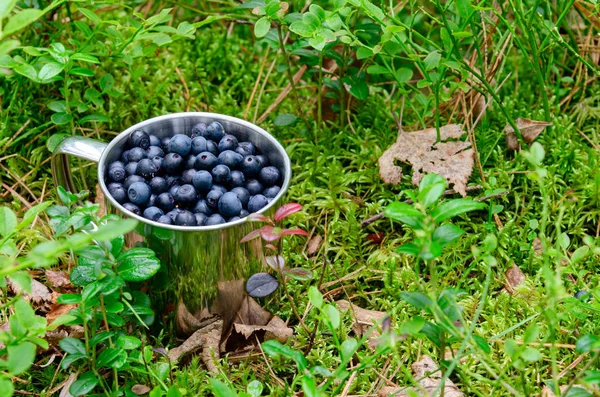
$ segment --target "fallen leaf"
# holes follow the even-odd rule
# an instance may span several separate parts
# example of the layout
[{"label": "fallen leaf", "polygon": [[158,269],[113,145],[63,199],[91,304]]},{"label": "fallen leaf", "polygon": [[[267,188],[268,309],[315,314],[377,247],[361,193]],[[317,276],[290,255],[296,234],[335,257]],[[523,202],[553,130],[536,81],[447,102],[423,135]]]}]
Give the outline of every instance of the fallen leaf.
[{"label": "fallen leaf", "polygon": [[[32,302],[37,304],[49,302],[53,301],[53,296],[49,288],[35,279],[31,279],[31,293],[29,294],[23,292],[23,296],[27,301]],[[22,292],[22,288],[16,283],[9,279],[9,283],[13,293],[18,294]]]},{"label": "fallen leaf", "polygon": [[69,390],[71,386],[77,378],[78,372],[75,372],[70,374],[68,378],[65,382],[63,386],[59,395],[59,397],[73,397],[69,392]]},{"label": "fallen leaf", "polygon": [[436,143],[437,138],[436,127],[413,132],[400,131],[397,140],[379,159],[380,175],[384,182],[396,185],[401,182],[403,175],[401,167],[394,164],[396,160],[408,163],[413,166],[412,184],[418,185],[425,173],[437,173],[446,179],[449,183],[453,184],[453,188],[464,197],[466,196],[466,184],[474,166],[473,151],[470,141],[458,141],[465,133],[461,126],[456,124],[451,124],[440,127],[440,142]]},{"label": "fallen leaf", "polygon": [[68,273],[63,271],[57,271],[45,270],[45,274],[48,281],[52,286],[56,288],[60,287],[65,288],[71,288],[72,286]]},{"label": "fallen leaf", "polygon": [[62,339],[66,337],[70,337],[80,339],[84,337],[84,331],[82,326],[78,325],[72,326],[62,326],[57,329],[53,331],[46,332],[45,338],[50,346],[58,346],[58,344]]},{"label": "fallen leaf", "polygon": [[385,312],[364,309],[345,300],[335,301],[340,310],[344,312],[350,311],[355,321],[352,325],[352,329],[359,337],[369,333],[369,339],[377,338],[382,334],[373,326],[377,327],[377,324],[380,324],[387,315]]},{"label": "fallen leaf", "polygon": [[184,303],[180,301],[177,306],[176,321],[176,326],[179,334],[186,336],[192,335],[196,331],[204,327],[208,324],[214,321],[217,317],[217,315],[211,315],[206,312],[196,316],[191,314],[188,310]]},{"label": "fallen leaf", "polygon": [[308,255],[314,255],[318,251],[322,244],[322,238],[321,236],[317,234],[309,240],[308,245],[307,251]]},{"label": "fallen leaf", "polygon": [[511,295],[515,292],[515,288],[517,287],[525,281],[526,277],[519,267],[517,265],[513,265],[513,266],[506,270],[505,275],[506,282],[505,283],[505,290]]},{"label": "fallen leaf", "polygon": [[238,324],[255,325],[263,326],[268,324],[272,317],[272,314],[260,306],[255,300],[250,297],[246,297],[243,301],[241,305],[234,318],[234,323]]},{"label": "fallen leaf", "polygon": [[[569,392],[569,395],[574,395],[572,396],[581,395],[590,395],[585,389],[575,386],[573,386]],[[555,393],[548,386],[544,386],[541,393],[541,397],[557,397]],[[560,391],[562,395],[567,388],[569,386],[565,385],[561,385],[563,386],[559,386]]]},{"label": "fallen leaf", "polygon": [[170,350],[168,356],[171,361],[177,361],[188,354],[192,354],[200,350],[200,356],[209,371],[214,374],[218,372],[216,361],[220,359],[219,346],[221,337],[223,330],[223,320],[216,318],[212,322],[194,332],[190,337],[179,346]]},{"label": "fallen leaf", "polygon": [[[526,143],[532,143],[546,127],[550,126],[551,123],[523,118],[517,118],[515,123],[522,135],[523,139]],[[517,137],[515,131],[511,125],[507,124],[505,127],[506,140],[508,149],[514,151],[521,150],[521,146]]]},{"label": "fallen leaf", "polygon": [[265,325],[256,325],[234,324],[234,331],[242,335],[247,339],[248,339],[255,335],[259,337],[259,339],[267,340],[274,339],[284,344],[293,334],[293,329],[287,326],[283,320],[277,316],[275,316]]},{"label": "fallen leaf", "polygon": [[99,184],[97,184],[96,187],[96,203],[99,205],[98,216],[101,217],[106,215],[105,196]]},{"label": "fallen leaf", "polygon": [[151,390],[151,388],[145,385],[137,384],[131,388],[131,390],[132,392],[137,395],[143,395],[149,393]]},{"label": "fallen leaf", "polygon": [[50,306],[50,311],[46,314],[46,318],[47,322],[49,325],[62,315],[67,314],[68,314],[70,310],[76,308],[77,306],[78,305],[68,304],[55,304]]},{"label": "fallen leaf", "polygon": [[[411,368],[415,379],[418,379],[419,388],[405,387],[383,387],[378,393],[378,397],[386,397],[390,396],[399,397],[407,397],[415,394],[419,396],[433,396],[440,385],[442,374],[435,362],[429,356],[424,355],[421,360],[412,364]],[[442,394],[446,397],[463,397],[464,395],[450,379],[446,379],[444,385]]]}]

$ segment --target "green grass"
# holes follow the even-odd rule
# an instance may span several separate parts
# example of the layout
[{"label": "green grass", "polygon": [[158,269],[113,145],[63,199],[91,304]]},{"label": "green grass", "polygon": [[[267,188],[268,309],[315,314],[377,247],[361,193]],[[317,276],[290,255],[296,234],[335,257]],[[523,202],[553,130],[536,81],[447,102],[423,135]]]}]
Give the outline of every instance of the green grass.
[{"label": "green grass", "polygon": [[[580,264],[561,266],[564,294],[550,297],[542,271],[545,258],[535,255],[532,246],[544,199],[549,205],[547,237],[555,244],[558,233],[566,232],[570,238],[569,253],[581,246],[584,233],[597,238],[600,213],[600,154],[576,130],[583,132],[598,146],[598,83],[592,81],[565,109],[558,106],[569,90],[549,90],[548,107],[553,125],[536,140],[546,148],[546,199],[529,176],[532,170],[522,155],[507,151],[504,139],[505,114],[541,120],[545,113],[539,81],[522,49],[512,49],[497,81],[511,75],[497,94],[502,102],[493,104],[474,132],[488,188],[508,189],[509,194],[493,201],[504,206],[499,216],[504,227],[499,229],[486,211],[472,213],[456,222],[467,233],[435,262],[441,288],[458,288],[466,293],[459,298],[465,320],[472,321],[480,304],[481,312],[474,333],[491,342],[491,353],[468,350],[451,378],[466,395],[512,395],[501,382],[511,385],[519,395],[538,395],[546,382],[552,378],[552,354],[556,354],[556,366],[560,372],[580,356],[573,348],[540,348],[544,358],[518,371],[504,351],[503,339],[522,339],[526,327],[536,322],[540,327],[539,343],[548,342],[551,328],[546,313],[549,298],[556,299],[556,343],[574,345],[581,334],[598,334],[599,258],[591,256]],[[304,239],[293,237],[285,246],[288,263],[310,268],[327,283],[363,267],[354,279],[341,282],[346,288],[333,298],[347,299],[364,308],[394,313],[393,322],[398,327],[421,313],[400,299],[400,291],[418,291],[428,285],[427,272],[416,273],[413,260],[395,252],[397,246],[411,239],[411,230],[385,219],[361,228],[361,221],[383,210],[389,202],[406,199],[405,191],[412,188],[409,174],[399,186],[384,185],[379,177],[377,159],[396,139],[397,129],[390,110],[398,110],[402,96],[389,85],[375,88],[367,100],[357,102],[350,117],[353,128],[333,122],[320,127],[311,117],[309,132],[299,120],[294,126],[278,127],[273,122],[278,113],[297,113],[291,93],[261,126],[284,143],[293,163],[293,180],[287,199],[301,203],[305,209],[290,222],[326,239],[315,258],[303,253]],[[170,112],[203,110],[243,117],[265,54],[265,44],[253,40],[251,26],[220,21],[199,29],[194,40],[178,41],[155,57],[136,60],[129,70],[109,59],[95,69],[99,76],[109,72],[115,77],[118,96],[106,97],[100,109],[111,121],[70,131],[68,126],[52,126],[46,103],[61,97],[59,84],[37,85],[22,78],[0,79],[3,156],[17,155],[1,161],[0,182],[13,187],[26,202],[56,199],[45,143],[54,132],[85,135],[108,141],[116,133],[139,121]],[[372,366],[396,384],[411,385],[410,365],[423,354],[437,355],[435,347],[428,340],[412,338],[399,342],[395,353],[378,357]],[[298,391],[280,388],[260,358],[233,364],[222,359],[219,378],[242,390],[254,379],[259,379],[271,395],[291,395]],[[175,381],[191,395],[209,395],[208,375],[196,357],[175,371]],[[481,301],[487,268],[483,263],[474,260],[470,250],[491,233],[498,235],[497,266],[491,269],[490,293]],[[298,334],[288,343],[302,350],[310,338],[298,324],[283,292],[262,302],[269,311],[291,322]],[[340,363],[330,337],[321,326],[307,360],[333,370]],[[258,106],[260,116],[288,83],[280,55]],[[51,36],[42,38],[30,29],[21,41],[43,44],[82,35],[68,25],[61,29],[39,25],[34,28]],[[382,381],[373,370],[360,372],[349,389],[352,396],[376,392]],[[432,127],[436,121],[417,100],[404,108],[403,125],[418,126],[422,118]],[[42,392],[54,374],[48,367],[25,376],[22,390]],[[528,278],[513,296],[503,292],[505,271],[516,263]],[[268,359],[275,375],[290,385],[296,369],[288,360]],[[306,292],[310,283],[289,282],[290,292],[301,314],[308,303]],[[300,102],[307,105],[314,99],[317,75],[311,73],[299,91]],[[234,12],[237,19],[249,19],[249,13],[231,10],[227,1],[197,5],[209,12]],[[595,294],[591,309],[581,306],[568,297],[582,289]],[[571,60],[545,81],[560,88],[560,78],[570,76],[575,60]],[[95,166],[82,167],[81,188],[95,187]],[[26,206],[17,195],[4,190],[3,203],[23,211]],[[568,372],[559,384],[568,384],[590,358],[586,356],[581,364]],[[350,334],[352,319],[346,315],[339,335]],[[180,70],[191,95],[187,102],[176,68]],[[358,353],[359,361],[375,353],[365,346]],[[317,317],[313,309],[305,322],[313,330]],[[462,116],[448,120],[449,113],[443,113],[440,122],[462,122]],[[193,11],[181,11],[178,20],[197,17]],[[382,241],[374,244],[366,237],[381,232]],[[476,169],[468,184],[483,183]],[[110,16],[126,20],[125,12],[116,10]],[[276,54],[271,50],[262,78]],[[490,366],[501,381],[497,381],[482,362]],[[55,385],[68,375],[59,371]],[[43,218],[36,227],[48,230]],[[169,4],[156,2],[154,11]],[[18,136],[14,134],[27,123]]]}]

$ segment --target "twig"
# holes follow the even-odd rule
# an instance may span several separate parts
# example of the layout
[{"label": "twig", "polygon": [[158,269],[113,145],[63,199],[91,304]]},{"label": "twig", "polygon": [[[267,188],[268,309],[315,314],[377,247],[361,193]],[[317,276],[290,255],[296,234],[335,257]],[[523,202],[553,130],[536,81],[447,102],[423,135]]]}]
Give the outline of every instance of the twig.
[{"label": "twig", "polygon": [[[365,227],[378,220],[385,216],[385,212],[381,212],[369,218],[368,218],[361,222],[361,227]],[[470,192],[480,190],[484,187],[480,185],[476,185],[474,186],[467,186],[465,190],[466,192]],[[448,195],[452,195],[457,193],[457,191],[453,189],[449,189],[443,192],[444,196]],[[410,199],[404,201],[404,203],[411,204],[414,202]]]},{"label": "twig", "polygon": [[260,82],[264,69],[266,62],[268,56],[270,51],[270,47],[267,47],[265,54],[261,63],[261,66],[250,97],[247,104],[244,114],[244,119],[247,119],[250,108],[257,90],[260,84]]},{"label": "twig", "polygon": [[[257,121],[258,124],[262,123],[268,116],[286,97],[292,90],[292,84],[288,84],[283,90],[277,97],[274,102],[270,104],[266,111],[261,115]],[[307,69],[307,65],[303,65],[296,73],[292,78],[292,80],[296,85],[303,76]]]}]

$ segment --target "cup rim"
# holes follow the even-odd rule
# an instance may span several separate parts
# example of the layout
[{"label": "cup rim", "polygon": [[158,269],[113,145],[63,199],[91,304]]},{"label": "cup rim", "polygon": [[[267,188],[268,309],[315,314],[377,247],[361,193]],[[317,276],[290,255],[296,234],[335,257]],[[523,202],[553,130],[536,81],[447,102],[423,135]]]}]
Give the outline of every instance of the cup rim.
[{"label": "cup rim", "polygon": [[195,231],[210,231],[221,230],[247,223],[247,217],[241,219],[233,222],[228,222],[219,225],[205,226],[190,226],[168,225],[147,219],[140,215],[137,215],[127,210],[112,197],[108,191],[104,178],[104,173],[108,154],[123,140],[127,138],[129,134],[135,130],[143,128],[154,123],[173,119],[193,117],[199,117],[210,118],[216,121],[226,121],[231,123],[235,123],[256,133],[261,135],[271,142],[277,149],[282,157],[284,165],[283,180],[281,188],[278,194],[267,205],[256,213],[263,213],[268,211],[276,205],[286,192],[289,186],[291,179],[291,162],[289,157],[283,146],[273,136],[263,129],[247,121],[231,116],[216,113],[204,112],[178,112],[164,115],[148,119],[131,126],[120,133],[109,142],[107,146],[103,151],[98,164],[98,179],[101,189],[105,196],[110,202],[114,206],[123,214],[147,225],[169,230],[190,232]]}]

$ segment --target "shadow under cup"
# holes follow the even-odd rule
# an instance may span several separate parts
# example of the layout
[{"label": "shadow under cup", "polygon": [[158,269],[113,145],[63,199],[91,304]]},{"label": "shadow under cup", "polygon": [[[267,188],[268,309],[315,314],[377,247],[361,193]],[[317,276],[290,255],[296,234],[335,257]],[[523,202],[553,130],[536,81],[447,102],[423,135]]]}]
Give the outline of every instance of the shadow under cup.
[{"label": "shadow under cup", "polygon": [[[248,141],[254,144],[258,151],[269,159],[270,164],[278,168],[283,178],[280,192],[268,205],[259,212],[267,214],[272,212],[287,190],[291,177],[291,167],[289,158],[281,144],[264,130],[243,120],[223,115],[208,113],[178,113],[150,119],[131,127],[120,134],[107,145],[86,138],[72,137],[65,139],[53,153],[53,172],[56,184],[68,188],[73,188],[66,155],[74,155],[98,162],[98,176],[100,186],[105,196],[106,207],[108,212],[137,219],[139,223],[135,231],[126,236],[127,246],[139,244],[153,249],[162,262],[161,270],[153,277],[148,286],[153,306],[159,316],[169,307],[177,309],[176,324],[180,334],[189,334],[195,331],[197,319],[216,314],[223,319],[225,331],[229,328],[245,296],[245,280],[263,267],[262,243],[258,239],[241,245],[240,239],[261,225],[240,220],[216,226],[188,227],[160,224],[128,212],[109,195],[104,179],[106,168],[111,162],[119,159],[126,146],[128,135],[135,130],[141,129],[160,138],[167,137],[190,130],[195,124],[219,121],[227,134],[234,135],[240,142]],[[99,159],[92,153],[86,153],[88,149],[99,154]]]}]

